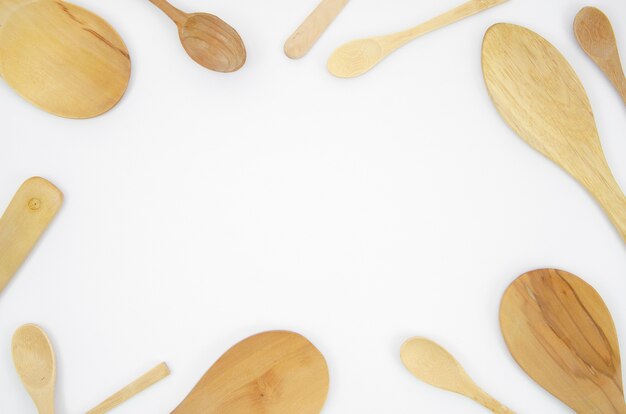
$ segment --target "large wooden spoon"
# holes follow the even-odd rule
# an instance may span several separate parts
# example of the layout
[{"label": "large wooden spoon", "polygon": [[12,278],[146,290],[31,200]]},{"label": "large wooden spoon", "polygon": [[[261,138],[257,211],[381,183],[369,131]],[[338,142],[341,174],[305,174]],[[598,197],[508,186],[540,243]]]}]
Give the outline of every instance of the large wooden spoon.
[{"label": "large wooden spoon", "polygon": [[165,0],[149,0],[162,10],[177,25],[181,42],[188,55],[195,61],[208,69],[220,72],[233,72],[241,68],[246,60],[246,51],[244,43],[238,33],[229,25],[218,17],[207,13],[195,13],[187,14],[176,8]]},{"label": "large wooden spoon", "polygon": [[562,167],[582,184],[601,204],[626,242],[626,199],[610,171],[602,149],[590,104],[582,84],[569,64],[556,48],[539,35],[523,27],[510,24],[498,24],[491,27],[486,33],[483,44],[482,61],[485,81],[493,102],[504,119],[527,143]]},{"label": "large wooden spoon", "polygon": [[579,44],[590,58],[595,62],[606,75],[613,84],[620,94],[625,104],[626,102],[626,80],[619,55],[616,38],[611,24],[607,16],[601,11],[594,7],[585,7],[577,14],[574,24],[574,31]]},{"label": "large wooden spoon", "polygon": [[621,367],[617,334],[609,311],[599,294],[588,284],[576,276],[565,271],[552,269],[541,269],[522,275],[509,286],[503,297],[500,310],[500,325],[508,347],[515,360],[535,381],[579,414],[605,414],[626,413],[623,391]]},{"label": "large wooden spoon", "polygon": [[34,402],[40,414],[54,414],[54,397],[56,370],[55,358],[52,346],[45,332],[39,326],[28,324],[17,329],[13,336],[12,345],[12,352],[14,364],[24,386]]},{"label": "large wooden spoon", "polygon": [[401,359],[407,369],[417,378],[433,386],[460,394],[470,398],[495,413],[500,414],[514,414],[514,412],[500,403],[475,384],[455,358],[443,348],[434,342],[425,338],[416,337],[406,341],[401,348]]},{"label": "large wooden spoon", "polygon": [[172,414],[295,414],[317,414],[321,411],[327,396],[329,381],[327,364],[323,356],[307,339],[296,333],[283,331],[274,331],[255,335],[235,345],[222,356],[206,373],[180,405],[174,410]]}]

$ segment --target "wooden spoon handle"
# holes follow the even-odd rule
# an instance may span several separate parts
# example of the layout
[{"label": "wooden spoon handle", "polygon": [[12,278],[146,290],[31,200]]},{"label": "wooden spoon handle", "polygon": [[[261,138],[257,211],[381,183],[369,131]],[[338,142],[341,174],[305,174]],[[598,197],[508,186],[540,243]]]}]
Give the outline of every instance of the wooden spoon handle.
[{"label": "wooden spoon handle", "polygon": [[33,177],[24,182],[17,192],[0,220],[0,291],[2,291],[29,254],[31,250],[57,213],[61,206],[63,198],[61,191],[48,181],[38,177]]},{"label": "wooden spoon handle", "polygon": [[169,375],[170,371],[166,363],[161,363],[154,368],[104,401],[94,408],[88,411],[87,414],[103,414],[107,412],[126,401],[147,388]]},{"label": "wooden spoon handle", "polygon": [[492,397],[487,393],[481,389],[478,389],[475,394],[471,396],[471,398],[488,409],[497,414],[515,414],[515,412],[511,410]]},{"label": "wooden spoon handle", "polygon": [[180,29],[184,24],[188,17],[188,15],[182,11],[173,6],[166,0],[148,0],[155,5],[160,9],[169,17],[173,20]]}]

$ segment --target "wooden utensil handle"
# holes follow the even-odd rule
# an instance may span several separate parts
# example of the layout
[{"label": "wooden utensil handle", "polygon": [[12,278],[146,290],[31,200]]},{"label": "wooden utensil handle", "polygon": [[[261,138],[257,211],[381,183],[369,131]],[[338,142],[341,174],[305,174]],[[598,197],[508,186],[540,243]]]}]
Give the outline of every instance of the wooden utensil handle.
[{"label": "wooden utensil handle", "polygon": [[165,0],[148,0],[155,5],[160,9],[169,17],[174,21],[180,29],[184,24],[187,19],[187,14],[173,6],[169,2]]},{"label": "wooden utensil handle", "polygon": [[515,414],[515,412],[511,410],[492,397],[483,390],[479,389],[472,398],[477,402],[493,412],[497,414]]}]

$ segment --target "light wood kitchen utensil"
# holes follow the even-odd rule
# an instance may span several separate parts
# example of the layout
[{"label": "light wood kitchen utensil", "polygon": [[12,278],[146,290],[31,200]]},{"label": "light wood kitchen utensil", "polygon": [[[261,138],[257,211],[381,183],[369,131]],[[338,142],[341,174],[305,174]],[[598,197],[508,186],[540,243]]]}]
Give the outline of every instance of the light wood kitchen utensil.
[{"label": "light wood kitchen utensil", "polygon": [[88,118],[97,116],[107,111],[117,104],[125,92],[129,81],[131,66],[128,50],[120,37],[107,22],[85,9],[59,0],[36,0],[8,8],[6,1],[1,3],[5,8],[0,10],[4,23],[0,31],[0,66],[2,77],[15,91],[28,101],[40,108],[56,115],[69,118]]},{"label": "light wood kitchen utensil", "polygon": [[541,269],[522,275],[509,286],[502,299],[500,310],[500,325],[507,345],[516,362],[539,384],[579,414],[607,414],[626,413],[623,391],[621,367],[617,334],[610,312],[600,296],[591,286],[576,276],[565,271],[552,269]]},{"label": "light wood kitchen utensil", "polygon": [[125,387],[108,398],[97,406],[87,412],[87,414],[104,414],[121,404],[169,375],[170,371],[166,363],[163,362],[158,365]]},{"label": "light wood kitchen utensil", "polygon": [[300,58],[307,54],[312,47],[347,4],[349,0],[323,0],[313,11],[288,39],[284,46],[284,52],[289,58],[296,59]]},{"label": "light wood kitchen utensil", "polygon": [[534,148],[558,164],[580,182],[601,204],[622,237],[626,242],[626,199],[610,171],[601,146],[591,107],[583,86],[570,65],[555,47],[535,33],[523,27],[510,24],[498,24],[491,27],[486,33],[483,44],[482,61],[485,81],[493,102],[502,116],[515,132]]},{"label": "light wood kitchen utensil", "polygon": [[356,77],[368,71],[393,52],[416,38],[492,7],[502,4],[509,0],[471,0],[429,21],[409,30],[385,36],[375,37],[357,40],[347,43],[335,50],[328,61],[328,70],[337,77],[346,78]]},{"label": "light wood kitchen utensil", "polygon": [[601,11],[594,7],[585,7],[577,14],[574,24],[574,30],[576,38],[578,42],[588,56],[595,62],[606,75],[613,84],[620,94],[625,104],[626,102],[626,80],[619,55],[616,38],[611,23],[606,15]]},{"label": "light wood kitchen utensil", "polygon": [[172,414],[294,414],[317,414],[321,411],[327,396],[329,380],[327,365],[323,356],[307,339],[296,333],[283,331],[273,331],[255,335],[237,344],[230,349],[211,367],[181,404],[174,410]]},{"label": "light wood kitchen utensil", "polygon": [[24,182],[18,190],[0,220],[0,271],[0,292],[4,289],[30,252],[44,231],[60,209],[63,199],[63,194],[51,182],[39,177],[33,177]]},{"label": "light wood kitchen utensil", "polygon": [[401,347],[401,359],[406,368],[417,378],[433,386],[463,395],[475,401],[495,413],[500,414],[513,414],[515,413],[500,403],[475,384],[455,358],[443,348],[434,342],[425,338],[416,337],[408,340]]},{"label": "light wood kitchen utensil", "polygon": [[234,72],[241,68],[246,60],[246,51],[244,43],[235,29],[216,16],[206,13],[195,13],[187,14],[176,8],[165,0],[149,0],[173,20],[178,28],[180,40],[184,48],[190,57],[199,64],[211,70],[221,72]]},{"label": "light wood kitchen utensil", "polygon": [[12,343],[12,353],[14,364],[24,386],[34,402],[40,414],[54,414],[54,399],[56,368],[54,353],[52,346],[45,332],[38,326],[31,324],[26,324],[17,329],[13,336]]}]

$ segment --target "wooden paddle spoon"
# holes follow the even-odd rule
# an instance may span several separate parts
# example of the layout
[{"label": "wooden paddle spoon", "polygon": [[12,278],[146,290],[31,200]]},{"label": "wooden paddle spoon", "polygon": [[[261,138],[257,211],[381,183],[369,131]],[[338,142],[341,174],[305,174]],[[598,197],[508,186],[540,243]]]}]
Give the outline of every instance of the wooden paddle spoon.
[{"label": "wooden paddle spoon", "polygon": [[509,350],[516,361],[535,381],[579,414],[605,414],[626,413],[623,391],[621,367],[617,334],[609,311],[599,294],[588,284],[576,276],[564,271],[552,269],[541,269],[522,275],[509,286],[502,299],[500,310],[500,325]]},{"label": "wooden paddle spoon", "polygon": [[407,369],[417,378],[433,386],[460,394],[470,398],[495,413],[500,414],[511,414],[515,413],[503,405],[477,386],[454,357],[443,348],[434,342],[424,338],[415,337],[408,340],[403,344],[400,352],[402,361]]},{"label": "wooden paddle spoon", "polygon": [[562,167],[582,184],[601,204],[622,237],[626,242],[626,199],[610,171],[602,149],[590,104],[584,89],[573,69],[556,48],[537,34],[523,27],[510,24],[496,24],[487,31],[483,43],[482,62],[485,81],[493,102],[504,119],[527,143]]},{"label": "wooden paddle spoon", "polygon": [[162,10],[177,25],[181,42],[188,55],[199,64],[211,70],[221,72],[234,72],[241,68],[246,60],[246,51],[244,43],[238,33],[228,24],[216,16],[206,13],[195,13],[187,14],[176,8],[165,0],[149,0]]},{"label": "wooden paddle spoon", "polygon": [[585,52],[600,68],[606,75],[613,84],[620,94],[625,104],[626,102],[626,81],[619,54],[616,40],[612,25],[606,15],[601,11],[594,7],[585,7],[577,14],[574,24],[574,30],[578,42]]},{"label": "wooden paddle spoon", "polygon": [[253,336],[235,345],[222,356],[206,373],[180,405],[174,410],[172,414],[295,414],[318,414],[324,405],[327,395],[329,383],[328,369],[324,357],[307,339],[296,333],[283,331],[272,331]]},{"label": "wooden paddle spoon", "polygon": [[54,398],[56,367],[54,353],[50,342],[45,332],[39,326],[28,324],[21,327],[14,333],[12,343],[12,352],[14,364],[24,386],[34,402],[40,414],[54,414]]},{"label": "wooden paddle spoon", "polygon": [[389,35],[358,40],[347,43],[335,50],[328,61],[328,69],[333,75],[343,78],[350,78],[358,76],[368,71],[394,51],[418,37],[448,25],[492,7],[502,4],[509,0],[471,0],[429,21],[409,30]]}]

